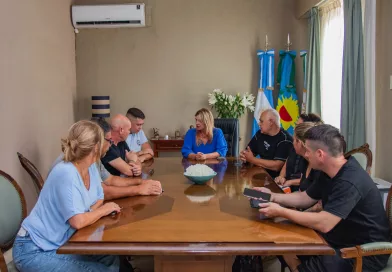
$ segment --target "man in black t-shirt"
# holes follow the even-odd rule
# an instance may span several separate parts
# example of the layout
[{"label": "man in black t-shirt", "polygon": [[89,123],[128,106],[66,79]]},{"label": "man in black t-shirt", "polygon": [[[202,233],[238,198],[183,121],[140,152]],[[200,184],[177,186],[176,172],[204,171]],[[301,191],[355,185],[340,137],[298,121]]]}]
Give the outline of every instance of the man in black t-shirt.
[{"label": "man in black t-shirt", "polygon": [[141,165],[138,161],[137,156],[133,153],[129,153],[130,149],[125,141],[130,133],[131,123],[128,118],[123,115],[118,114],[112,118],[110,123],[112,130],[112,137],[113,143],[101,161],[104,166],[109,172],[111,174],[117,176],[123,175],[124,176],[137,176],[141,175]]},{"label": "man in black t-shirt", "polygon": [[[329,271],[334,272],[353,271],[353,260],[341,258],[338,253],[340,249],[373,242],[390,242],[390,227],[378,189],[368,174],[353,157],[345,159],[343,152],[344,140],[337,129],[329,125],[319,125],[308,130],[305,136],[306,157],[309,159],[309,163],[312,168],[323,172],[318,179],[304,192],[289,194],[271,194],[271,203],[260,204],[260,212],[269,217],[283,217],[291,220],[298,224],[312,228],[318,231],[332,247],[336,250],[337,254],[332,256],[298,256],[299,259],[283,256],[292,271]],[[363,257],[363,271],[378,271],[384,268],[388,261],[389,255]],[[318,200],[322,201],[323,211],[314,213],[304,212],[288,209],[281,206],[293,207],[305,209],[315,204]],[[265,192],[271,192],[267,188],[258,188]]]},{"label": "man in black t-shirt", "polygon": [[[241,152],[240,159],[244,162],[248,162],[266,169],[273,178],[278,175],[285,162],[292,147],[292,138],[290,134],[284,130],[280,128],[280,120],[279,113],[273,109],[267,109],[260,114],[259,124],[260,130],[256,133],[249,143],[247,149]],[[255,156],[259,156],[261,158],[256,158]]]}]

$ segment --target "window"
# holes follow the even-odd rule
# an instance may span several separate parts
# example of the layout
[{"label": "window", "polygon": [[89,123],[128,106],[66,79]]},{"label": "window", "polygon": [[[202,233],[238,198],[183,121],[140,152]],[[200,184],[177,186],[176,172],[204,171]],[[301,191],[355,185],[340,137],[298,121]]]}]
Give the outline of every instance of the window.
[{"label": "window", "polygon": [[329,2],[324,6],[320,7],[320,11],[321,53],[320,63],[321,67],[321,111],[322,117],[325,123],[330,124],[340,129],[341,103],[342,73],[343,55],[344,22],[344,17],[343,13],[342,0],[334,0]]}]

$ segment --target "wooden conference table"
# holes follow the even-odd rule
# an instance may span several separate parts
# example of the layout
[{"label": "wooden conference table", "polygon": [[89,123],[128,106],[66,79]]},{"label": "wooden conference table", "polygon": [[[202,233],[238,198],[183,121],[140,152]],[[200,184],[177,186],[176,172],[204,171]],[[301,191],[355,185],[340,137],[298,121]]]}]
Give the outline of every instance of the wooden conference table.
[{"label": "wooden conference table", "polygon": [[310,255],[331,255],[335,253],[322,238],[313,230],[282,219],[261,219],[257,209],[251,208],[248,199],[241,194],[245,187],[264,186],[275,192],[282,192],[264,169],[236,166],[235,160],[229,159],[222,162],[215,160],[206,163],[219,174],[204,185],[194,185],[183,176],[184,169],[193,163],[179,158],[156,158],[154,162],[143,166],[143,177],[161,181],[164,191],[161,196],[140,196],[114,200],[124,209],[117,215],[104,217],[92,225],[77,231],[65,245],[58,249],[59,254],[100,254],[123,255],[154,255],[155,271],[230,271],[234,255],[276,255],[287,254]]}]

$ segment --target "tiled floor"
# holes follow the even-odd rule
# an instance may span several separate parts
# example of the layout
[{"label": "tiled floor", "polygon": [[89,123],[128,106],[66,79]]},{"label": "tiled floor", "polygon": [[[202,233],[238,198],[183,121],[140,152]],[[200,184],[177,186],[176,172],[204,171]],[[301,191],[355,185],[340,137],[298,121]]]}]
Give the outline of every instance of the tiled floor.
[{"label": "tiled floor", "polygon": [[[151,256],[135,256],[133,261],[132,262],[135,269],[135,272],[154,272],[154,264],[153,257]],[[268,258],[269,260],[263,262],[264,268],[264,272],[280,272],[280,262],[276,259],[278,258]],[[286,271],[288,272],[289,271],[286,267]]]}]

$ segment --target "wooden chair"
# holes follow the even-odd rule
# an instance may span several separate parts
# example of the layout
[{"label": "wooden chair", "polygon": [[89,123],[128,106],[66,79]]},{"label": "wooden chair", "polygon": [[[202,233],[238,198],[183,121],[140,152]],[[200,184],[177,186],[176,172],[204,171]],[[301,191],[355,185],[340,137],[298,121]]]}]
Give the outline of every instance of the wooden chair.
[{"label": "wooden chair", "polygon": [[345,156],[346,158],[350,156],[354,156],[356,159],[361,165],[369,174],[370,175],[371,174],[372,160],[372,153],[367,143],[365,143],[365,144],[358,148],[352,150],[346,153]]},{"label": "wooden chair", "polygon": [[[388,241],[384,242],[377,242],[369,243],[361,245],[358,245],[354,247],[346,248],[341,249],[341,256],[346,259],[354,259],[354,272],[362,272],[362,258],[365,256],[370,256],[388,254],[392,254],[392,243]],[[388,194],[386,210],[390,225],[392,228],[392,187],[391,187]],[[387,267],[380,271],[387,272],[392,271],[392,257],[390,257],[388,261]]]},{"label": "wooden chair", "polygon": [[0,233],[0,272],[17,271],[12,262],[7,265],[5,261],[3,253],[11,248],[15,239],[22,222],[26,216],[26,203],[24,195],[21,189],[14,179],[4,172],[0,171],[0,225],[2,229]]},{"label": "wooden chair", "polygon": [[37,189],[38,188],[39,193],[41,191],[44,184],[44,180],[38,170],[33,163],[31,163],[28,159],[24,157],[21,153],[17,152],[18,157],[20,162],[23,167],[28,173],[34,182]]}]

